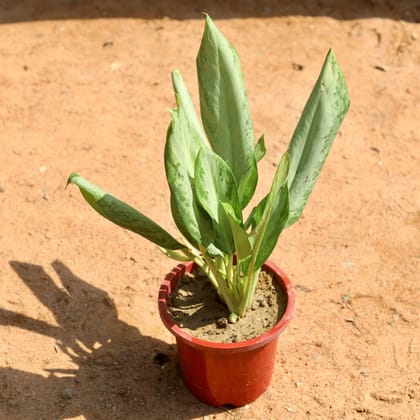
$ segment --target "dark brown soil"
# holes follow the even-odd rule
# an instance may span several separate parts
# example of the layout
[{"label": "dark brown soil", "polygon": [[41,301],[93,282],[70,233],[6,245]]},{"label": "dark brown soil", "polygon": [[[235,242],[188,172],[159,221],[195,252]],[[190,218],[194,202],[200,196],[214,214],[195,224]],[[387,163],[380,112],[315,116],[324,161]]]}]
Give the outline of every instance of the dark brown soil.
[{"label": "dark brown soil", "polygon": [[280,286],[269,272],[261,271],[252,306],[247,312],[245,316],[235,323],[228,323],[229,312],[227,308],[221,301],[217,292],[208,279],[201,271],[197,270],[192,273],[187,273],[178,284],[168,304],[170,314],[176,323],[195,337],[210,341],[228,343],[241,342],[261,335],[272,328],[280,319],[286,308],[286,298]]}]

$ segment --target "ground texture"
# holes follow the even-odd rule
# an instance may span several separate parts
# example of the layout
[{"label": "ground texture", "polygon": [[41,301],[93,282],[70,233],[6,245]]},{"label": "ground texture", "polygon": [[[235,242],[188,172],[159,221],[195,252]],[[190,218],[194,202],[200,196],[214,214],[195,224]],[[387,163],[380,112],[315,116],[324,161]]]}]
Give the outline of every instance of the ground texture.
[{"label": "ground texture", "polygon": [[[307,419],[413,419],[419,415],[420,383],[419,292],[420,222],[419,141],[420,31],[418,2],[382,0],[278,2],[274,1],[163,1],[0,1],[0,391],[0,419]],[[202,11],[208,11],[240,52],[257,136],[265,132],[268,155],[260,165],[259,198],[268,190],[278,160],[284,151],[329,47],[333,47],[347,79],[352,105],[301,221],[285,232],[271,258],[287,272],[298,293],[295,317],[280,339],[273,381],[267,392],[256,402],[238,409],[214,409],[198,402],[184,387],[177,368],[174,341],[159,320],[156,297],[160,281],[174,264],[142,238],[113,226],[90,210],[75,187],[64,190],[67,176],[75,170],[124,199],[173,231],[162,158],[168,118],[167,108],[174,105],[169,71],[179,68],[195,100],[197,95],[194,61],[203,29]]]}]

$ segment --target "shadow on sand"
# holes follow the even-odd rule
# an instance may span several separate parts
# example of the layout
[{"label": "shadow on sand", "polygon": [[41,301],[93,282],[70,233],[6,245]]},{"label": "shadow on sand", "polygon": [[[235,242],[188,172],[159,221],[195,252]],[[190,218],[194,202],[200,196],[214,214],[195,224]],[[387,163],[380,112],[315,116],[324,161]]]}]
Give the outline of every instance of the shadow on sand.
[{"label": "shadow on sand", "polygon": [[[118,319],[116,307],[106,292],[91,285],[74,275],[66,265],[56,259],[52,265],[63,287],[58,287],[41,266],[15,261],[9,262],[12,268],[42,304],[50,310],[56,321],[57,326],[4,309],[0,309],[0,325],[15,327],[53,338],[55,343],[48,354],[42,355],[47,360],[55,359],[53,354],[63,352],[74,365],[71,369],[46,369],[46,376],[21,371],[10,367],[0,367],[0,418],[15,419],[50,419],[83,416],[87,419],[164,419],[168,418],[187,419],[220,411],[200,403],[186,390],[177,368],[174,346],[152,337],[142,336],[138,329]],[[24,350],[30,354],[31,347]]]}]

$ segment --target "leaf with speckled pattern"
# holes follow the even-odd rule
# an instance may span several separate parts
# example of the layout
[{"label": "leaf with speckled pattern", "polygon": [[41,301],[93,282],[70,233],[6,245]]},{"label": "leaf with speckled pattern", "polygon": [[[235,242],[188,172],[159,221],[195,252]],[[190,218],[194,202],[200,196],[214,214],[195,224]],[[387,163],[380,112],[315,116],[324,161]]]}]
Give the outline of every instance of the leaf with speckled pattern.
[{"label": "leaf with speckled pattern", "polygon": [[197,67],[200,101],[201,116],[205,130],[213,151],[226,161],[231,168],[237,183],[241,207],[245,208],[255,191],[258,176],[254,150],[254,142],[252,121],[243,77],[239,58],[234,48],[216,27],[210,17],[206,16],[205,28],[197,58]]},{"label": "leaf with speckled pattern", "polygon": [[229,203],[237,219],[242,223],[242,217],[236,185],[232,171],[229,166],[220,156],[208,149],[202,149],[199,153],[196,160],[194,186],[200,204],[210,216],[213,222],[213,228],[215,232],[215,245],[224,252],[231,254],[234,252],[234,241],[230,227],[229,221],[222,207],[222,203]]},{"label": "leaf with speckled pattern", "polygon": [[150,219],[132,207],[109,194],[97,186],[81,176],[73,172],[68,179],[67,185],[71,183],[77,185],[86,201],[101,215],[110,221],[122,227],[140,235],[163,248],[173,250],[183,249],[186,246],[180,243],[162,228]]},{"label": "leaf with speckled pattern", "polygon": [[168,129],[165,150],[165,166],[167,179],[171,193],[171,209],[174,220],[178,228],[191,244],[198,248],[199,244],[210,243],[214,235],[212,231],[212,224],[209,218],[198,204],[195,195],[193,185],[195,161],[199,151],[203,148],[210,149],[194,109],[190,96],[178,71],[173,71],[172,77],[177,105],[176,109],[170,111],[171,117],[171,122]]},{"label": "leaf with speckled pattern", "polygon": [[290,199],[290,215],[287,225],[289,226],[299,219],[332,145],[334,139],[349,107],[350,102],[344,77],[332,50],[330,48],[318,79],[305,107],[291,140],[288,150],[291,159],[288,183]]}]

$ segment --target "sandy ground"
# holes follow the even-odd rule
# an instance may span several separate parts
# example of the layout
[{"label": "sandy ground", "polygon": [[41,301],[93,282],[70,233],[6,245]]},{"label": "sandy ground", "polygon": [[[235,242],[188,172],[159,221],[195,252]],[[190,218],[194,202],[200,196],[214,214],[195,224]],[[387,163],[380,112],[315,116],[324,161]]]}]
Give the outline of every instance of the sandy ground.
[{"label": "sandy ground", "polygon": [[[420,9],[416,1],[305,1],[295,5],[272,1],[215,2],[191,1],[28,1],[0,1],[0,418],[5,419],[408,419],[419,418],[420,381],[419,288],[420,226],[419,165]],[[156,298],[159,282],[174,264],[144,239],[118,228],[97,216],[84,202],[75,188],[63,189],[69,172],[76,170],[173,230],[169,209],[169,195],[163,171],[163,146],[169,118],[167,108],[174,105],[169,71],[180,69],[194,98],[198,99],[194,61],[203,28],[202,10],[207,10],[241,55],[257,137],[265,132],[268,154],[260,168],[259,197],[267,191],[277,163],[286,146],[329,47],[333,46],[347,79],[352,105],[302,219],[283,234],[271,258],[286,271],[297,288],[297,309],[290,327],[281,335],[273,381],[267,392],[256,402],[236,410],[214,409],[198,402],[185,388],[177,370],[174,340],[159,320]],[[161,353],[170,360],[162,365]]]}]

